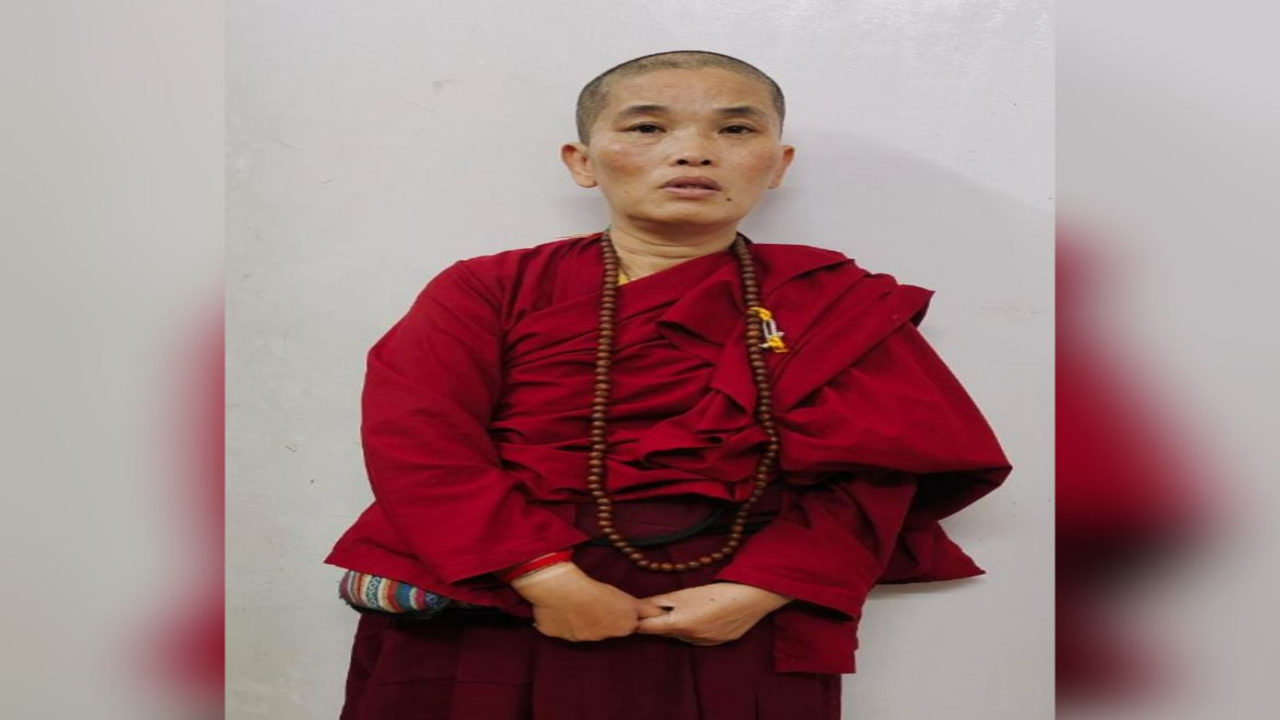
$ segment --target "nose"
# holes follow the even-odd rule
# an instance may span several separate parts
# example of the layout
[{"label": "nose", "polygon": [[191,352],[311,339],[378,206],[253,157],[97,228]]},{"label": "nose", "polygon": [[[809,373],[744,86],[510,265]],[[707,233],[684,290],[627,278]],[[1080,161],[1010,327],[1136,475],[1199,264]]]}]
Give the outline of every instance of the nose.
[{"label": "nose", "polygon": [[694,165],[707,166],[713,164],[713,158],[715,154],[714,139],[695,129],[690,129],[683,132],[672,134],[672,149],[677,165],[683,166]]}]

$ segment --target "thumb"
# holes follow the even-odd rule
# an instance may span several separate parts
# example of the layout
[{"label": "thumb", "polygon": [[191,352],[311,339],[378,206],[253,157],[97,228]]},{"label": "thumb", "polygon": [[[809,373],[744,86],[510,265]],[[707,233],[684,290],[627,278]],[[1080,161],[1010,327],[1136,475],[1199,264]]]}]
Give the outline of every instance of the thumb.
[{"label": "thumb", "polygon": [[667,614],[668,610],[649,599],[639,599],[636,603],[636,607],[637,617],[641,619],[660,617]]},{"label": "thumb", "polygon": [[636,632],[644,634],[663,634],[669,632],[673,623],[672,618],[672,613],[664,613],[663,615],[648,617],[640,619],[636,628]]},{"label": "thumb", "polygon": [[[670,632],[675,624],[675,613],[674,608],[664,608],[658,603],[651,603],[651,607],[656,607],[659,611],[656,615],[651,612],[642,611],[641,618],[637,625],[636,632],[647,634],[664,634]],[[647,599],[641,602],[648,602],[653,599]]]}]

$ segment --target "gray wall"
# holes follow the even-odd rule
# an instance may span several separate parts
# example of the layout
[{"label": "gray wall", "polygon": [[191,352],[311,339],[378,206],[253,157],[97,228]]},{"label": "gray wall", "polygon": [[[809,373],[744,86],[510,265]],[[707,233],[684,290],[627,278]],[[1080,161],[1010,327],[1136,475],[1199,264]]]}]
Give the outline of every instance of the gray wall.
[{"label": "gray wall", "polygon": [[938,291],[922,329],[988,415],[1016,467],[1006,487],[946,523],[949,531],[990,574],[961,582],[875,590],[865,613],[858,674],[846,676],[846,718],[1048,719],[1052,714],[1053,94],[1052,4],[1045,0],[809,2],[375,2],[233,2],[228,9],[227,502],[228,718],[336,719],[356,616],[336,599],[337,571],[320,560],[370,498],[360,453],[358,404],[365,351],[403,312],[426,280],[455,260],[604,228],[608,217],[602,197],[574,185],[556,156],[560,144],[573,139],[573,103],[582,84],[616,62],[665,49],[706,49],[741,57],[771,74],[788,94],[786,141],[798,149],[784,186],[771,192],[741,228],[759,242],[796,242],[840,249],[866,267]]}]

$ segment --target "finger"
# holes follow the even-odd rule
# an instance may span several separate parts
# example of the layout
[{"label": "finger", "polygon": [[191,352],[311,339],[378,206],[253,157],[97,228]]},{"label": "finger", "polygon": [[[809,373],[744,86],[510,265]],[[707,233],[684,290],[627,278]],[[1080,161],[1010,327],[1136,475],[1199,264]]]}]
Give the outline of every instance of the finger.
[{"label": "finger", "polygon": [[669,610],[655,604],[642,602],[637,604],[636,608],[638,617],[643,619],[659,617],[666,615]]},{"label": "finger", "polygon": [[668,634],[676,631],[669,619],[669,615],[642,619],[637,624],[636,632],[647,634]]}]

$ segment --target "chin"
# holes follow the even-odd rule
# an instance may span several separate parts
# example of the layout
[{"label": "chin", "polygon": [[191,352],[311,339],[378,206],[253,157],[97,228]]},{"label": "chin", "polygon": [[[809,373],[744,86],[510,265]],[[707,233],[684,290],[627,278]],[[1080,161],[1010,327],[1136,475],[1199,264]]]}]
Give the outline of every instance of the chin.
[{"label": "chin", "polygon": [[645,215],[637,219],[647,223],[676,226],[718,226],[732,222],[737,218],[722,213],[710,212],[705,209],[691,209],[682,211],[666,212],[661,212]]}]

